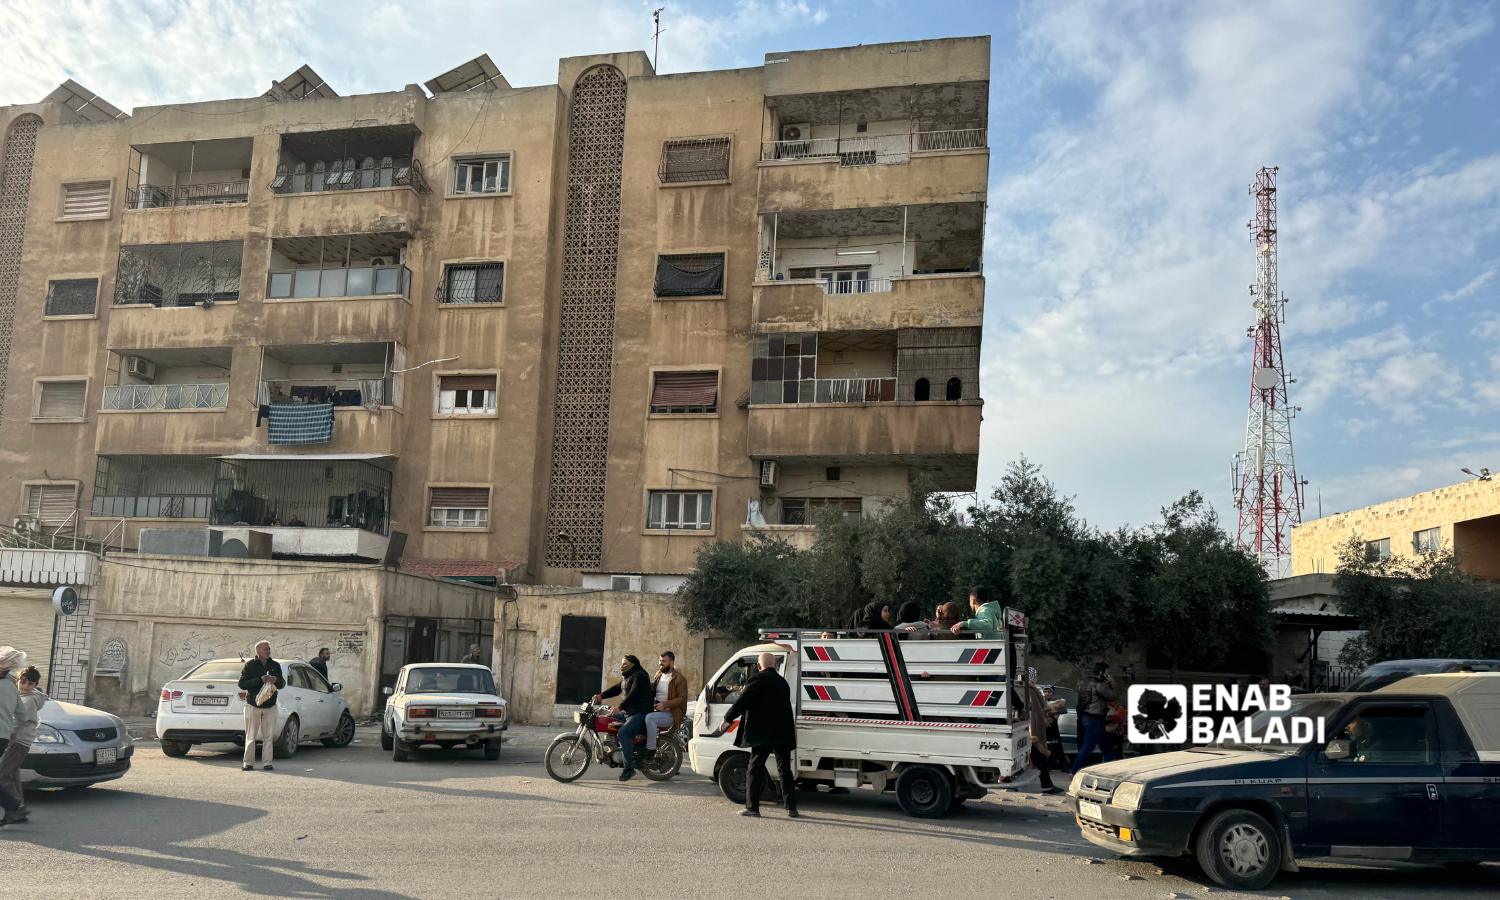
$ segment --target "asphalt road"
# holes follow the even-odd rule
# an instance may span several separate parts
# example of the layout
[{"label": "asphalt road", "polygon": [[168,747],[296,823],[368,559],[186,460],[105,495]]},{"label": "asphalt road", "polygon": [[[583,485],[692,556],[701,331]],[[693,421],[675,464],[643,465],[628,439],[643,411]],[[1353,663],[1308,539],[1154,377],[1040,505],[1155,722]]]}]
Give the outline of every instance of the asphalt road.
[{"label": "asphalt road", "polygon": [[[1141,898],[1246,896],[1209,888],[1188,862],[1162,872],[1154,863],[1118,859],[1084,844],[1061,801],[1031,793],[1001,793],[971,804],[946,821],[917,820],[901,815],[892,799],[867,794],[803,797],[803,819],[789,820],[769,804],[761,820],[740,818],[712,784],[686,771],[671,783],[617,782],[617,771],[594,768],[575,785],[550,781],[540,763],[550,729],[520,729],[498,762],[485,762],[478,753],[437,754],[399,765],[379,749],[375,734],[363,729],[355,745],[337,750],[306,746],[271,773],[240,771],[238,754],[199,749],[184,759],[166,759],[154,743],[141,742],[132,771],[122,780],[80,791],[32,793],[32,822],[0,829],[0,886],[12,897],[202,897],[243,895],[376,898],[459,896],[553,897],[608,896],[940,897]],[[1282,876],[1262,897],[1493,897],[1500,889],[1500,866],[1465,875],[1437,869],[1311,865],[1299,874]]]}]

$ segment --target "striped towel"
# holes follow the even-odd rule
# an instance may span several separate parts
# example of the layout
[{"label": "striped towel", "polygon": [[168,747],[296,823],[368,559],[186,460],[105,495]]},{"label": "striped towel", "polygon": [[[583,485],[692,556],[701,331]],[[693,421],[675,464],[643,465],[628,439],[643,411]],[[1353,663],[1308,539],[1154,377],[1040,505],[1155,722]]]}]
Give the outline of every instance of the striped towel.
[{"label": "striped towel", "polygon": [[268,442],[273,445],[298,445],[328,443],[333,439],[334,417],[334,408],[331,403],[323,404],[271,404],[268,431]]}]

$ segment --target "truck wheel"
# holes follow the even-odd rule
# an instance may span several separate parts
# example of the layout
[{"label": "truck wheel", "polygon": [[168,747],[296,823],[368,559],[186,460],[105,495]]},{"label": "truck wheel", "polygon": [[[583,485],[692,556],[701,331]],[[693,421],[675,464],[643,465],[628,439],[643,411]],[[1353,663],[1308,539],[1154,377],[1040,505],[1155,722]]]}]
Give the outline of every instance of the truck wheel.
[{"label": "truck wheel", "polygon": [[1245,809],[1228,809],[1216,813],[1201,827],[1194,845],[1194,856],[1205,874],[1218,885],[1237,890],[1259,890],[1271,882],[1281,865],[1281,842],[1276,829],[1262,816]]},{"label": "truck wheel", "polygon": [[717,783],[724,797],[733,803],[743,806],[748,789],[748,755],[741,753],[733,753],[721,764],[716,779]]},{"label": "truck wheel", "polygon": [[953,797],[953,787],[947,773],[932,766],[918,765],[905,768],[896,779],[896,792],[898,804],[909,815],[922,818],[941,818],[948,814]]},{"label": "truck wheel", "polygon": [[392,733],[386,731],[385,727],[385,723],[382,723],[382,728],[380,740],[381,742],[381,748],[385,751],[389,752],[393,750],[393,737]]},{"label": "truck wheel", "polygon": [[288,759],[295,755],[300,739],[300,723],[295,715],[288,718],[280,736],[272,745],[272,754],[274,759]]},{"label": "truck wheel", "polygon": [[190,751],[192,744],[186,741],[168,740],[162,740],[160,745],[162,751],[165,756],[175,758],[183,757]]}]

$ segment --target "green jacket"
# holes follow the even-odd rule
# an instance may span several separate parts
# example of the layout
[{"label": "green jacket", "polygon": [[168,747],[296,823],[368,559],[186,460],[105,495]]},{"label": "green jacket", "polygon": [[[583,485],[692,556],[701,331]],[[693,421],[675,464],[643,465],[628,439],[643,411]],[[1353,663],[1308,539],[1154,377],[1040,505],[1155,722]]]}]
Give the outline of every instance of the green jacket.
[{"label": "green jacket", "polygon": [[1004,635],[1004,613],[1000,604],[996,600],[983,604],[974,617],[961,623],[964,630],[977,632],[981,639],[1001,639]]}]

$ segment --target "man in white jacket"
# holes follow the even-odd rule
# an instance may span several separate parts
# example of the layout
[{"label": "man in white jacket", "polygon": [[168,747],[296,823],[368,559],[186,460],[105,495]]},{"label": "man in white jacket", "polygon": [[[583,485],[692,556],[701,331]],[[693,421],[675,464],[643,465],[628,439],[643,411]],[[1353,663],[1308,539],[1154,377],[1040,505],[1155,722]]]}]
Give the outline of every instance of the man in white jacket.
[{"label": "man in white jacket", "polygon": [[50,699],[39,689],[40,672],[33,666],[20,673],[18,680],[19,704],[16,709],[15,722],[6,748],[0,755],[0,790],[11,796],[17,808],[7,812],[2,824],[25,823],[30,813],[24,802],[24,795],[20,780],[20,773],[36,735],[39,724],[39,711]]}]

